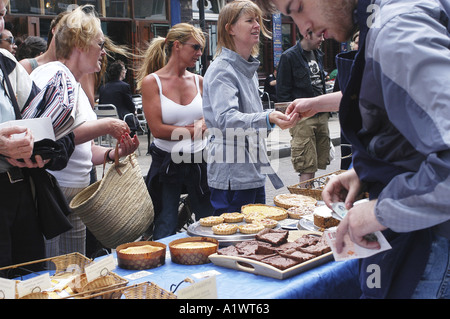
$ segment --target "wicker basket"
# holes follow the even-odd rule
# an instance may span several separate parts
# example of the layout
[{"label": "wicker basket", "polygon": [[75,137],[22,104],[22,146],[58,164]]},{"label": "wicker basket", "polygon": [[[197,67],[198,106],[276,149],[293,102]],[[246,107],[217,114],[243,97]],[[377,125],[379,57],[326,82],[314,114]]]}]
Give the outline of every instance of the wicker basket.
[{"label": "wicker basket", "polygon": [[127,287],[121,291],[126,299],[177,299],[177,297],[174,293],[166,291],[157,285],[151,282],[146,282],[138,284],[132,286]]},{"label": "wicker basket", "polygon": [[63,273],[79,271],[81,273],[83,273],[86,267],[90,265],[94,261],[77,252],[69,254],[58,256],[51,258],[50,261],[54,263],[56,267],[55,274],[56,275]]},{"label": "wicker basket", "polygon": [[328,180],[332,175],[338,175],[347,171],[345,170],[339,170],[332,173],[327,174],[316,178],[305,181],[301,183],[290,186],[288,186],[288,190],[294,194],[299,194],[312,197],[318,200],[322,200],[322,191]]},{"label": "wicker basket", "polygon": [[[94,261],[77,252],[75,252],[70,254],[47,258],[23,263],[0,268],[0,270],[8,270],[19,269],[26,266],[50,261],[54,263],[56,267],[56,272],[50,277],[53,279],[58,279],[65,278],[74,274],[80,274],[84,273],[86,267]],[[109,274],[110,279],[106,286],[102,287],[89,285],[85,282],[86,290],[82,292],[73,291],[75,292],[66,297],[59,297],[62,299],[73,298],[90,299],[91,295],[108,290],[124,287],[128,284],[128,280],[125,279],[114,273]],[[22,299],[50,299],[49,294],[44,291],[42,292],[35,292],[19,297]],[[111,294],[103,293],[102,296],[105,299],[111,299],[115,297]],[[17,294],[15,298],[19,298]]]},{"label": "wicker basket", "polygon": [[112,272],[107,275],[98,278],[88,283],[84,274],[79,278],[75,278],[69,285],[76,294],[63,298],[65,299],[69,298],[82,299],[91,299],[95,298],[100,299],[116,299],[120,298],[121,294],[114,293],[115,289],[122,288],[128,284],[128,280],[127,280],[116,274]]}]

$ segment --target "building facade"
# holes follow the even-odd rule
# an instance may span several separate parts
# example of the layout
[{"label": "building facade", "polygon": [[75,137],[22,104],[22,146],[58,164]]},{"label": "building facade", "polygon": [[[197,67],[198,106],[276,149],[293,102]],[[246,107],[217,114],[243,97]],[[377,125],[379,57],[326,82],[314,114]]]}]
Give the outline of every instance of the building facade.
[{"label": "building facade", "polygon": [[[137,57],[146,47],[150,40],[158,36],[164,37],[172,25],[181,22],[189,22],[201,27],[207,35],[208,43],[205,49],[203,59],[197,64],[196,71],[203,75],[214,55],[217,41],[217,25],[218,13],[228,0],[203,0],[203,8],[200,0],[10,0],[8,11],[5,21],[11,26],[13,35],[17,38],[29,35],[36,35],[47,39],[51,20],[62,11],[69,10],[78,5],[91,4],[95,6],[100,15],[103,32],[117,44],[127,45]],[[280,16],[280,19],[268,19],[267,24],[268,28],[275,31],[276,39],[262,39],[260,53],[261,66],[258,72],[261,79],[272,73],[276,63],[276,55],[296,43],[296,26],[289,17]],[[339,44],[331,40],[327,40],[324,44],[325,57],[325,68],[329,73],[335,68],[334,57],[340,50]],[[128,61],[128,70],[127,80],[135,91],[134,70],[139,67],[139,58]]]}]

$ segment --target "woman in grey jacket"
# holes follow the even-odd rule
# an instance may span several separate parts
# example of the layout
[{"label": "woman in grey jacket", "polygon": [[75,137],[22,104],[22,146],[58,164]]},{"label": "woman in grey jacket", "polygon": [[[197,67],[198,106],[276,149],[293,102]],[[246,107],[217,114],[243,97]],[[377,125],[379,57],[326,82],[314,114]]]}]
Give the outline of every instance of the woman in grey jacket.
[{"label": "woman in grey jacket", "polygon": [[283,129],[291,127],[297,122],[298,115],[291,118],[280,112],[272,110],[263,111],[262,103],[259,97],[257,71],[260,62],[254,57],[258,56],[260,31],[267,37],[268,33],[264,26],[260,9],[251,1],[241,0],[229,3],[220,11],[218,22],[218,42],[216,58],[211,64],[204,77],[203,103],[203,112],[209,135],[208,158],[208,184],[211,190],[211,199],[216,215],[225,212],[240,211],[241,206],[252,203],[265,203],[265,179],[267,174],[277,189],[283,185],[277,177],[269,163],[263,139],[267,137],[270,130],[276,125]]}]

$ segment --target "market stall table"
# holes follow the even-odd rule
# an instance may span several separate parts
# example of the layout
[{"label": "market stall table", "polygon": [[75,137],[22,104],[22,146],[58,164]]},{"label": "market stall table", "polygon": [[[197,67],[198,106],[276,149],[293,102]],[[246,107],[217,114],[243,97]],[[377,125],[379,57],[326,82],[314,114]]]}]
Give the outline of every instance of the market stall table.
[{"label": "market stall table", "polygon": [[[167,245],[165,264],[159,267],[145,270],[128,270],[117,267],[113,272],[129,280],[129,286],[148,281],[152,282],[170,292],[172,285],[176,286],[188,277],[197,282],[201,280],[202,275],[216,274],[217,293],[218,299],[284,299],[307,298],[323,299],[328,298],[359,298],[360,292],[358,281],[358,264],[356,260],[341,262],[331,261],[292,277],[281,280],[223,267],[210,263],[199,265],[184,265],[173,263],[170,258],[169,243],[180,238],[188,237],[187,233],[181,233],[164,238],[158,241]],[[186,287],[190,283],[182,283],[179,289]]]}]

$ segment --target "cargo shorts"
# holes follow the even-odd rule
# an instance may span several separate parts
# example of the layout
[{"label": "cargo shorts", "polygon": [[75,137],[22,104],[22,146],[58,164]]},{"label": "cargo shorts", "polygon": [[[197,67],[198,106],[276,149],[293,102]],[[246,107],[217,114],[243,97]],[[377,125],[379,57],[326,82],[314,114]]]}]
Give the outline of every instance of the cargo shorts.
[{"label": "cargo shorts", "polygon": [[330,140],[328,123],[329,115],[328,111],[323,113],[319,113],[312,117],[301,120],[294,127],[290,129],[291,138],[291,161],[296,172],[300,173],[314,173],[319,169],[325,169],[330,163]]}]

